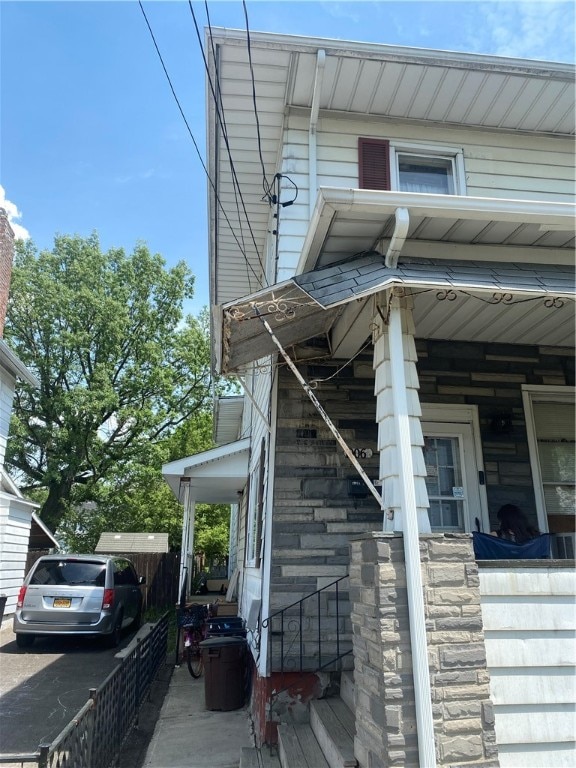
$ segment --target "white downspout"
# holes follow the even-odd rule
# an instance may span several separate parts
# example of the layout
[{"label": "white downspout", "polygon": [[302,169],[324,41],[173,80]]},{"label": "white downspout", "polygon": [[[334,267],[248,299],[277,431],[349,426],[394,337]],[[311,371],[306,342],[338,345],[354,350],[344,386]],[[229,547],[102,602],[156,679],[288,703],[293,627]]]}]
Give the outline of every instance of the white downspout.
[{"label": "white downspout", "polygon": [[385,266],[388,268],[396,268],[400,254],[405,242],[408,232],[410,222],[408,208],[400,207],[395,210],[395,228],[385,256]]},{"label": "white downspout", "polygon": [[400,496],[403,512],[403,537],[405,557],[411,648],[412,653],[419,757],[420,768],[435,768],[436,764],[431,694],[425,625],[425,614],[421,570],[415,488],[411,481],[414,476],[411,446],[408,403],[406,396],[406,386],[402,329],[402,313],[399,297],[393,297],[390,305],[389,326],[390,365],[392,380],[392,391],[397,448],[399,452],[400,482]]},{"label": "white downspout", "polygon": [[315,207],[317,187],[317,154],[316,131],[317,124],[320,105],[320,97],[325,65],[326,55],[324,49],[319,49],[317,53],[317,59],[313,93],[309,129],[309,215],[311,219]]}]

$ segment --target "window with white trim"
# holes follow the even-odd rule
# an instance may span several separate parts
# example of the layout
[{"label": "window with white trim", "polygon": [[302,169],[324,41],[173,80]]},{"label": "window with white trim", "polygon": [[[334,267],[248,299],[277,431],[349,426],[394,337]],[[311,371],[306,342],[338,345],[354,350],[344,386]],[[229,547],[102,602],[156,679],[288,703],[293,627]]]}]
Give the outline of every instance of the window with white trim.
[{"label": "window with white trim", "polygon": [[576,412],[574,390],[564,387],[525,386],[523,392],[530,456],[535,489],[539,526],[542,530],[554,534],[557,541],[553,548],[558,556],[574,555],[574,545],[576,502],[576,444],[575,427]]},{"label": "window with white trim", "polygon": [[359,187],[365,189],[376,189],[451,195],[462,195],[466,194],[463,153],[460,148],[433,145],[399,142],[380,139],[359,138]]},{"label": "window with white trim", "polygon": [[247,528],[246,565],[256,567],[260,567],[261,562],[263,521],[265,492],[265,470],[266,440],[262,438],[259,461],[250,478],[250,497],[252,501],[250,505],[250,511]]}]

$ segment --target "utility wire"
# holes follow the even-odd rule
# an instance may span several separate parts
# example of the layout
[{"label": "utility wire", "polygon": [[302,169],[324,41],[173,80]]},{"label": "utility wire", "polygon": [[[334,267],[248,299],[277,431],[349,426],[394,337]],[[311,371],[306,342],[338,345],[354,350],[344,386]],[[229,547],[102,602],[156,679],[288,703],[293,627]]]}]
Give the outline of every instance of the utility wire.
[{"label": "utility wire", "polygon": [[[233,180],[235,195],[239,195],[247,225],[249,229],[254,247],[262,272],[264,283],[266,278],[264,265],[260,256],[257,243],[250,222],[234,164],[227,133],[227,129],[224,118],[223,109],[216,92],[207,61],[202,40],[191,0],[188,0],[189,7],[193,20],[199,45],[215,106],[216,113],[228,153],[230,168]],[[210,40],[213,47],[211,27],[209,27]],[[240,220],[240,215],[238,210],[239,223],[242,231],[242,224]],[[218,77],[216,74],[216,79],[218,82]]]},{"label": "utility wire", "polygon": [[214,192],[215,198],[222,213],[239,248],[248,266],[253,273],[258,282],[260,279],[250,262],[237,236],[220,199],[215,184],[211,178],[191,129],[174,88],[148,19],[142,4],[141,0],[137,0],[145,20],[157,53],[170,87],[172,94],[187,128],[207,178]]},{"label": "utility wire", "polygon": [[263,177],[263,188],[265,197],[271,204],[271,194],[270,185],[267,179],[264,161],[262,151],[260,127],[256,98],[255,78],[252,59],[250,34],[248,16],[245,0],[242,0],[246,25],[247,43],[247,48],[252,85],[252,98],[256,123],[258,147]]}]

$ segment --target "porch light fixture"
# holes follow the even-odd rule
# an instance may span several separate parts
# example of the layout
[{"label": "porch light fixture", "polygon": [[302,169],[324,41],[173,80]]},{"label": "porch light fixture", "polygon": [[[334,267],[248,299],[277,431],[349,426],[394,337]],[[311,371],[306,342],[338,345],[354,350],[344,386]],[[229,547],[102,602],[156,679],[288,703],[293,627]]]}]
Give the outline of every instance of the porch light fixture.
[{"label": "porch light fixture", "polygon": [[512,414],[508,413],[497,413],[492,416],[490,424],[490,429],[492,433],[500,435],[509,434],[513,431]]}]

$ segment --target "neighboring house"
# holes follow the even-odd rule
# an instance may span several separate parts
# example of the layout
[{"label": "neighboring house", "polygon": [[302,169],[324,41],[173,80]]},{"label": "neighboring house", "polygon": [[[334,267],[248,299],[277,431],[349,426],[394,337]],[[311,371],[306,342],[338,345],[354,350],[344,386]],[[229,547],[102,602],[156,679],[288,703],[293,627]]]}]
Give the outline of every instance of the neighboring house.
[{"label": "neighboring house", "polygon": [[169,552],[168,533],[159,533],[103,532],[100,537],[95,549],[95,553],[120,554],[127,555],[130,553],[165,553]]},{"label": "neighboring house", "polygon": [[42,527],[44,544],[51,541],[50,547],[58,545],[51,534],[34,514],[39,505],[24,498],[4,469],[4,460],[14,394],[17,380],[21,379],[32,386],[39,386],[39,382],[21,362],[2,339],[7,306],[14,247],[14,236],[5,211],[0,208],[0,593],[7,596],[4,617],[14,612],[19,590],[26,572],[26,566],[32,526],[35,531]]},{"label": "neighboring house", "polygon": [[[166,466],[163,474],[185,504],[183,564],[193,547],[193,513],[195,501],[231,502],[239,611],[247,619],[255,672],[251,704],[259,740],[275,741],[277,724],[302,719],[311,700],[333,689],[340,669],[354,669],[355,758],[362,768],[391,765],[566,766],[574,764],[574,522],[575,518],[574,405],[574,67],[563,64],[257,33],[212,29],[206,47],[211,77],[208,120],[211,294],[214,366],[221,374],[239,377],[247,397],[226,445]],[[497,509],[506,502],[518,504],[552,541],[552,560],[475,562],[471,532],[495,529]]]}]

